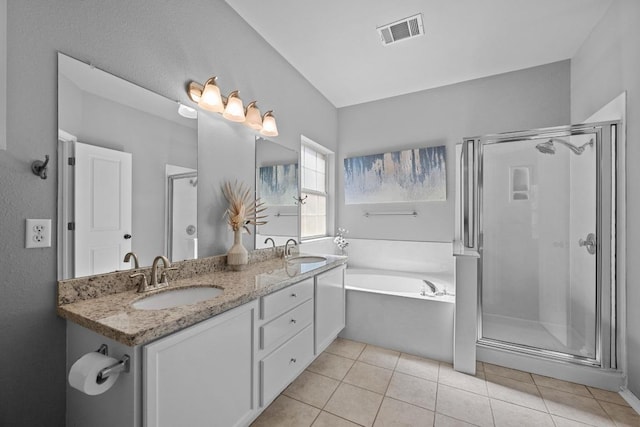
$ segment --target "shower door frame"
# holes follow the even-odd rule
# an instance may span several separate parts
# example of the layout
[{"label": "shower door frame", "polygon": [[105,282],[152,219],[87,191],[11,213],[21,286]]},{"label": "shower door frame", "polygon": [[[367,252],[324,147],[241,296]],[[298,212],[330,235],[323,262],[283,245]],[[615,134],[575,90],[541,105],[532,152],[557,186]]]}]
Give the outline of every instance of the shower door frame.
[{"label": "shower door frame", "polygon": [[[480,259],[478,266],[478,289],[477,342],[478,346],[531,355],[559,361],[608,369],[617,369],[618,351],[616,257],[617,181],[618,160],[617,156],[620,125],[620,121],[608,121],[504,133],[473,137],[463,138],[461,161],[461,205],[460,226],[464,251],[469,254],[476,254]],[[483,158],[485,145],[552,138],[559,138],[595,133],[596,165],[596,277],[595,354],[594,358],[540,348],[483,337],[482,319],[483,261]]]}]

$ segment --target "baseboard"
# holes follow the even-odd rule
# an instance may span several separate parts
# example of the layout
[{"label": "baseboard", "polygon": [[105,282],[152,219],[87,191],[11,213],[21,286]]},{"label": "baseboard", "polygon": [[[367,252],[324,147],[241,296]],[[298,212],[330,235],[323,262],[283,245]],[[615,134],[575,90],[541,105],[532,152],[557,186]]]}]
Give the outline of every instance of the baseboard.
[{"label": "baseboard", "polygon": [[625,388],[625,389],[621,390],[619,393],[624,399],[636,412],[640,414],[640,399],[632,393],[632,392]]}]

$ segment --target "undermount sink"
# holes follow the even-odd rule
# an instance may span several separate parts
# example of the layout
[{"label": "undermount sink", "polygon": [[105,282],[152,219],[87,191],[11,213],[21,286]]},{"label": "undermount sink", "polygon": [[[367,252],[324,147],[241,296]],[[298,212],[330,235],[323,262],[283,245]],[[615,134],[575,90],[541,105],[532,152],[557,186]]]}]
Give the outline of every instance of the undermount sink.
[{"label": "undermount sink", "polygon": [[301,256],[296,256],[288,258],[287,257],[287,262],[294,264],[300,264],[313,263],[326,262],[327,258],[320,256],[303,255]]},{"label": "undermount sink", "polygon": [[210,299],[220,295],[224,292],[222,289],[208,286],[203,286],[199,287],[195,287],[169,290],[140,299],[132,304],[133,308],[141,310],[156,310],[176,307],[184,305],[192,304]]}]

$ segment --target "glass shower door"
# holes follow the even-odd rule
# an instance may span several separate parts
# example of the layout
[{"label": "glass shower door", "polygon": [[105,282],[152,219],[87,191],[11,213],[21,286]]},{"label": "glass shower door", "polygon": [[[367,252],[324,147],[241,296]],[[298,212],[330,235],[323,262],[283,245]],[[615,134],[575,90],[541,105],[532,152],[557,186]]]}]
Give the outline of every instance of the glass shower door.
[{"label": "glass shower door", "polygon": [[527,350],[588,360],[599,360],[599,288],[597,270],[597,195],[596,132],[557,136],[531,135],[527,137],[483,142],[480,151],[480,201],[478,213],[480,219],[479,250],[481,257],[481,316],[480,341]]}]

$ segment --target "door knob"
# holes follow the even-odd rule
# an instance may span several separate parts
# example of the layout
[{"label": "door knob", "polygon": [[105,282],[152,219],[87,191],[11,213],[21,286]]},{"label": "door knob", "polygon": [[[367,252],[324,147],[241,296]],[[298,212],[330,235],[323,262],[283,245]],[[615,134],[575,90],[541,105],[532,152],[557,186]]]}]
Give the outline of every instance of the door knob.
[{"label": "door knob", "polygon": [[125,234],[123,237],[128,240],[129,238],[130,240],[132,236],[129,234]]},{"label": "door knob", "polygon": [[585,240],[581,238],[579,240],[579,246],[584,246],[587,250],[589,254],[595,254],[596,250],[596,243],[595,234],[590,232],[587,236],[586,240]]}]

